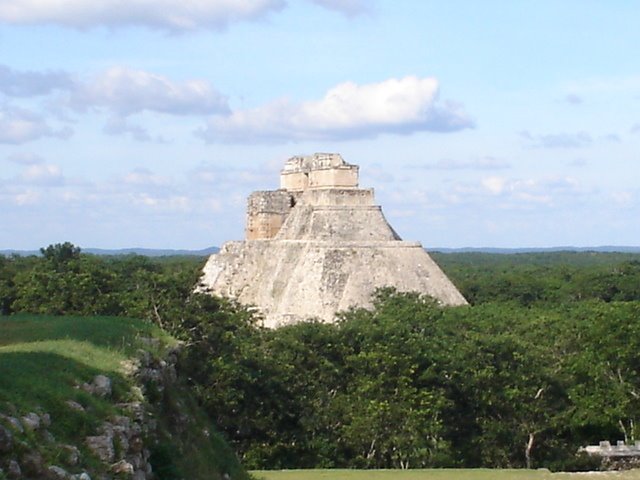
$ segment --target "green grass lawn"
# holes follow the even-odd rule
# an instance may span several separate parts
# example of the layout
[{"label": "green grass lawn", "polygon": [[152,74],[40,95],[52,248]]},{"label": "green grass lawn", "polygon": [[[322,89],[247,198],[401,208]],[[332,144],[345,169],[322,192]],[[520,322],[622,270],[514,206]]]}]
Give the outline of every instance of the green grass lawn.
[{"label": "green grass lawn", "polygon": [[432,469],[428,470],[296,470],[274,471],[254,471],[250,473],[260,480],[565,480],[576,480],[580,479],[589,480],[601,479],[632,480],[640,480],[640,470],[620,472],[566,473],[551,473],[545,470],[501,470],[479,469]]},{"label": "green grass lawn", "polygon": [[[95,435],[102,424],[113,416],[125,413],[119,403],[142,400],[140,385],[127,373],[142,349],[160,358],[166,349],[177,344],[177,340],[150,323],[141,320],[111,317],[85,317],[30,315],[0,316],[0,413],[17,417],[32,412],[50,414],[51,424],[47,429],[57,442],[77,445],[90,468],[101,468],[88,451],[84,441],[86,436]],[[158,457],[157,465],[165,469],[165,478],[216,478],[220,472],[230,472],[235,480],[247,477],[229,448],[184,386],[178,382],[152,398],[147,393],[148,413],[157,420],[157,444],[149,443]],[[57,443],[51,443],[38,432],[14,433],[23,444],[40,451],[47,463],[55,464],[61,453]],[[98,374],[108,375],[112,382],[113,392],[109,399],[90,394],[79,386],[90,382]],[[69,399],[81,405],[83,410],[69,408]],[[177,417],[190,419],[174,428]],[[0,479],[6,478],[1,472]]]},{"label": "green grass lawn", "polygon": [[[157,347],[176,342],[151,324],[137,320],[103,317],[57,317],[20,315],[9,317],[0,317],[0,411],[9,409],[6,413],[21,415],[31,411],[48,412],[55,421],[51,428],[53,435],[62,440],[71,440],[79,435],[87,435],[95,430],[96,426],[109,415],[114,413],[113,402],[129,400],[131,383],[124,374],[125,365],[135,351],[146,344],[149,337],[158,338]],[[79,383],[90,382],[97,374],[107,374],[113,381],[114,397],[111,401],[93,396],[78,387]],[[72,400],[85,407],[86,411],[80,412],[70,409],[67,400]]]},{"label": "green grass lawn", "polygon": [[169,343],[176,341],[151,323],[139,320],[114,317],[93,317],[53,316],[20,314],[12,316],[0,316],[0,347],[8,345],[41,341],[62,340],[76,340],[89,342],[97,346],[120,351],[124,354],[130,354],[142,345],[141,338],[148,337],[160,338]]}]

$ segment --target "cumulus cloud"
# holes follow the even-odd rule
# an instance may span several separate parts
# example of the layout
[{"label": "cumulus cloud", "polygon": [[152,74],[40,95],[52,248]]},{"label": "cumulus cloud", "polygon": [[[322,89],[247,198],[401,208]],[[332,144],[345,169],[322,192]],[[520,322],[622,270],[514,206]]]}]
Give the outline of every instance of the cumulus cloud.
[{"label": "cumulus cloud", "polygon": [[11,144],[20,144],[35,140],[44,137],[51,137],[68,138],[72,132],[68,127],[58,131],[54,131],[41,116],[28,110],[20,108],[4,106],[6,107],[0,107],[0,143]]},{"label": "cumulus cloud", "polygon": [[204,80],[192,80],[178,83],[158,74],[117,66],[111,68],[78,87],[72,95],[71,104],[77,109],[82,110],[88,107],[106,107],[118,115],[125,116],[145,111],[150,111],[178,115],[228,113],[227,100]]},{"label": "cumulus cloud", "polygon": [[632,205],[634,198],[633,192],[628,191],[615,191],[611,193],[611,197],[618,206],[625,207]]},{"label": "cumulus cloud", "polygon": [[489,177],[482,179],[481,184],[486,190],[492,194],[496,195],[500,194],[504,191],[507,184],[507,180],[505,178],[492,176],[494,177]]},{"label": "cumulus cloud", "polygon": [[34,164],[28,166],[21,175],[20,179],[22,183],[33,185],[50,186],[59,186],[64,184],[64,178],[61,170],[59,166],[51,164]]},{"label": "cumulus cloud", "polygon": [[371,0],[311,0],[316,4],[328,9],[340,12],[349,17],[351,17],[368,12],[371,7]]},{"label": "cumulus cloud", "polygon": [[430,170],[493,170],[510,168],[511,166],[508,162],[489,156],[468,160],[442,159],[434,162],[418,165],[415,167]]},{"label": "cumulus cloud", "polygon": [[586,159],[582,158],[576,158],[567,163],[568,166],[575,167],[582,167],[587,165],[588,163]]},{"label": "cumulus cloud", "polygon": [[0,0],[0,21],[12,24],[52,24],[81,29],[99,26],[118,27],[137,25],[172,32],[183,32],[201,29],[223,29],[230,23],[238,21],[259,19],[271,12],[281,10],[287,3],[283,0],[129,0],[125,2],[118,0]]},{"label": "cumulus cloud", "polygon": [[27,190],[14,194],[11,199],[14,204],[18,206],[23,206],[34,205],[40,202],[41,196],[40,192],[32,190]]},{"label": "cumulus cloud", "polygon": [[601,138],[604,140],[613,143],[620,143],[621,141],[621,139],[619,135],[614,133],[610,133],[610,134],[605,135]]},{"label": "cumulus cloud", "polygon": [[[490,176],[482,179],[480,183],[482,190],[476,194],[484,192],[494,197],[500,197],[502,201],[507,202],[502,204],[502,208],[518,208],[533,204],[543,204],[549,206],[553,206],[568,198],[574,199],[594,193],[574,178],[561,176],[554,177],[515,179],[499,176]],[[466,193],[474,193],[472,189]]]},{"label": "cumulus cloud", "polygon": [[122,180],[125,184],[146,187],[167,186],[171,183],[168,178],[164,177],[152,172],[146,168],[139,167],[131,171],[124,176]]},{"label": "cumulus cloud", "polygon": [[542,134],[538,135],[534,135],[527,131],[520,132],[520,135],[531,147],[538,148],[580,148],[590,145],[593,141],[592,137],[586,132],[582,131],[575,133]]},{"label": "cumulus cloud", "polygon": [[581,96],[574,94],[568,94],[564,97],[564,101],[572,105],[577,105],[582,104],[584,100]]},{"label": "cumulus cloud", "polygon": [[55,90],[63,90],[71,88],[73,84],[72,80],[68,74],[64,72],[52,72],[16,71],[4,65],[0,65],[0,92],[8,96],[19,97],[26,97],[46,95]]},{"label": "cumulus cloud", "polygon": [[133,125],[127,122],[125,118],[119,117],[111,117],[107,122],[103,129],[103,132],[109,135],[121,135],[130,134],[133,139],[143,142],[151,141],[151,137],[145,128],[137,125]]},{"label": "cumulus cloud", "polygon": [[19,152],[8,155],[6,158],[10,162],[23,165],[31,165],[40,164],[44,162],[44,160],[41,156],[31,152]]},{"label": "cumulus cloud", "polygon": [[[263,19],[271,13],[283,10],[289,3],[285,0],[131,0],[125,2],[119,0],[0,0],[0,21],[9,24],[48,24],[80,29],[99,27],[117,28],[131,26],[140,26],[172,33],[180,33],[205,29],[212,30],[223,30],[231,23]],[[311,0],[311,2],[327,9],[339,12],[350,18],[369,11],[371,6],[370,0]]]},{"label": "cumulus cloud", "polygon": [[[280,166],[280,162],[275,172],[268,164],[257,165],[251,168],[239,168],[226,165],[210,165],[202,164],[190,171],[188,175],[191,182],[195,185],[199,185],[207,189],[215,188],[215,190],[228,192],[236,189],[241,185],[245,191],[251,188],[261,188],[272,183],[275,177],[277,178]],[[244,203],[244,198],[240,200]]]},{"label": "cumulus cloud", "polygon": [[254,109],[234,111],[231,115],[211,118],[206,127],[195,132],[209,142],[219,141],[245,143],[298,141],[303,140],[342,140],[358,138],[372,138],[384,133],[408,134],[420,131],[448,132],[473,127],[473,122],[458,104],[438,101],[438,83],[436,79],[411,76],[400,79],[391,79],[378,83],[359,85],[350,81],[331,88],[320,100],[296,103],[287,99],[282,99]]}]

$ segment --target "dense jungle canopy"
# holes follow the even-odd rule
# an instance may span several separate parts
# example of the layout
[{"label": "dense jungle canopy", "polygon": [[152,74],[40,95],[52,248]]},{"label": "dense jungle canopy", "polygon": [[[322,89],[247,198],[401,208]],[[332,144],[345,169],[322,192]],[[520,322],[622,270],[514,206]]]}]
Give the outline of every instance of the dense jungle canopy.
[{"label": "dense jungle canopy", "polygon": [[95,256],[82,253],[79,248],[67,242],[42,249],[42,256],[0,256],[0,312],[3,316],[25,313],[123,316],[148,319],[185,342],[179,367],[203,406],[248,468],[356,467],[360,468],[475,467],[546,467],[554,469],[579,469],[590,465],[589,460],[575,454],[580,446],[604,440],[634,440],[640,436],[635,427],[640,418],[640,255],[616,253],[438,254],[432,255],[471,303],[470,307],[442,308],[427,298],[390,289],[377,292],[373,309],[345,311],[334,325],[311,321],[275,330],[263,329],[255,312],[226,300],[192,292],[204,259],[189,257]]}]

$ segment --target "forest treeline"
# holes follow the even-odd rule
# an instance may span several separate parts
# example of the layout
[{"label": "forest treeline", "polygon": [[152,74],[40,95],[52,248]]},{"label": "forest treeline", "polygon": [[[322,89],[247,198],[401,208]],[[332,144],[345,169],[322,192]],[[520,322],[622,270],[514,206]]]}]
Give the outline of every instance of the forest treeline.
[{"label": "forest treeline", "polygon": [[0,257],[0,309],[4,315],[24,313],[131,316],[151,320],[185,341],[180,367],[200,401],[248,468],[356,467],[361,468],[473,467],[544,467],[569,470],[594,466],[576,453],[580,446],[604,440],[634,441],[640,434],[636,426],[640,418],[640,255],[568,252],[504,255],[475,253],[432,255],[471,303],[469,307],[441,308],[429,299],[413,294],[380,289],[370,310],[358,309],[343,313],[335,325],[311,321],[275,330],[262,329],[255,313],[228,300],[192,293],[204,259],[184,257],[154,259],[140,256],[100,257],[85,254],[69,243],[47,246],[39,257]]}]

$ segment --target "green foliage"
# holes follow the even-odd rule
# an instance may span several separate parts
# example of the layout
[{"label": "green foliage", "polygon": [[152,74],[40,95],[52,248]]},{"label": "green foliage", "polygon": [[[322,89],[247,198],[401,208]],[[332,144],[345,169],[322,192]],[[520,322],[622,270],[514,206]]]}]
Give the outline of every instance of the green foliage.
[{"label": "green foliage", "polygon": [[151,319],[162,326],[163,320],[161,312],[167,313],[178,308],[193,288],[204,259],[188,257],[170,257],[154,260],[136,255],[116,257],[100,257],[81,253],[80,248],[67,242],[41,249],[42,257],[0,257],[0,313],[4,315],[15,313],[34,313],[52,315],[112,315]]},{"label": "green foliage", "polygon": [[561,303],[594,299],[606,301],[640,301],[640,255],[628,253],[564,252],[552,253],[494,254],[481,253],[432,254],[434,258],[445,270],[467,299],[474,305],[490,302],[517,302],[524,306],[540,303]]},{"label": "green foliage", "polygon": [[180,480],[181,477],[175,464],[175,456],[173,451],[175,447],[170,443],[159,443],[152,448],[150,459],[150,463],[152,464],[154,473],[162,480]]},{"label": "green foliage", "polygon": [[[347,311],[332,325],[308,322],[275,330],[264,330],[254,313],[230,301],[192,292],[203,259],[174,258],[158,260],[135,256],[104,258],[85,255],[69,243],[45,248],[41,258],[0,258],[0,307],[4,313],[28,312],[126,315],[149,319],[185,343],[178,366],[207,414],[250,468],[331,468],[518,467],[585,468],[585,460],[576,455],[577,447],[607,439],[633,441],[640,436],[635,426],[640,417],[640,256],[631,254],[557,253],[506,255],[472,254],[438,254],[434,255],[473,306],[444,309],[420,295],[382,290],[375,296],[372,308]],[[107,327],[86,321],[52,330],[45,321],[20,330],[1,323],[0,346],[19,336],[58,342],[80,339],[85,330],[105,330],[98,344],[129,354]],[[167,452],[159,448],[155,458],[170,479],[174,467],[186,471],[177,459],[167,462]],[[172,413],[180,400],[157,391],[156,402]],[[180,435],[196,439],[199,430],[189,425]],[[204,469],[194,466],[192,478]]]},{"label": "green foliage", "polygon": [[[381,291],[372,310],[347,311],[336,326],[310,322],[266,332],[257,329],[247,335],[202,337],[212,339],[204,358],[212,358],[194,379],[201,398],[249,467],[289,468],[312,467],[391,468],[449,466],[518,468],[526,465],[581,468],[575,456],[578,447],[607,438],[634,438],[638,412],[636,393],[640,388],[637,366],[639,303],[572,302],[558,306],[540,305],[524,309],[515,303],[487,303],[479,306],[443,309],[416,295]],[[225,337],[224,345],[214,346]]]},{"label": "green foliage", "polygon": [[[554,473],[544,470],[512,470],[490,469],[421,469],[403,471],[393,470],[356,470],[352,469],[336,470],[329,470],[315,469],[313,470],[291,470],[279,471],[265,470],[252,472],[258,480],[555,480],[560,480],[571,477],[564,473]],[[623,472],[598,472],[584,473],[577,477],[583,480],[638,480],[640,476],[638,470]]]}]

